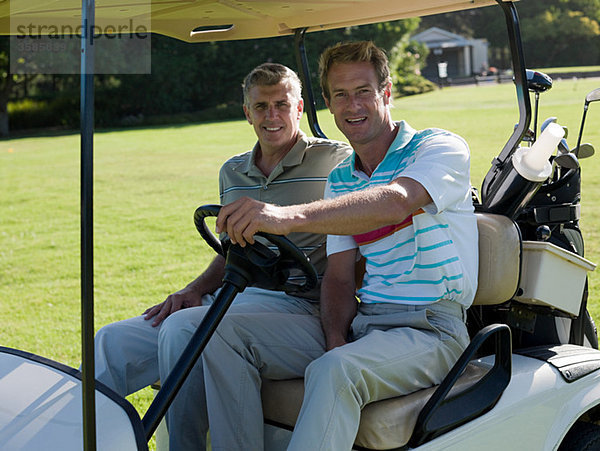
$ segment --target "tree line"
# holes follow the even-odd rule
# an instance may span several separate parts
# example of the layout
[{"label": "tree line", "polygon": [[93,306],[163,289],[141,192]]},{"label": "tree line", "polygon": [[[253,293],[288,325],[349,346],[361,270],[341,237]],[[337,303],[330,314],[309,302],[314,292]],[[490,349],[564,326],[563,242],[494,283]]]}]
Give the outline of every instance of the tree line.
[{"label": "tree line", "polygon": [[[166,121],[213,120],[242,116],[241,103],[241,80],[252,68],[265,61],[279,62],[295,69],[296,64],[293,49],[293,36],[251,40],[191,44],[160,35],[151,35],[151,70],[149,74],[95,75],[95,121],[97,126],[121,126],[158,123]],[[13,75],[8,72],[8,37],[0,38],[0,67],[3,74],[0,86],[0,121],[8,103],[11,129],[57,126],[74,128],[78,126],[79,75]],[[324,49],[333,42],[348,40],[371,39],[387,50],[397,65],[414,73],[420,63],[420,52],[426,52],[425,47],[412,44],[408,38],[418,28],[418,18],[400,21],[308,34],[306,45],[313,83],[317,84],[317,58]],[[407,80],[401,79],[396,82],[400,90]]]},{"label": "tree line", "polygon": [[[292,36],[252,40],[192,44],[157,35],[151,35],[151,73],[144,75],[96,75],[96,126],[107,127],[223,119],[242,116],[240,83],[246,73],[261,62],[272,61],[295,67]],[[433,25],[467,37],[484,38],[489,42],[489,64],[501,68],[509,68],[510,64],[503,16],[495,6],[459,12],[307,34],[306,45],[313,84],[317,87],[317,59],[326,46],[339,41],[370,39],[387,51],[390,58],[396,92],[404,96],[433,89],[434,85],[418,75],[427,55],[427,49],[410,40],[410,36]],[[529,67],[600,65],[600,0],[546,0],[542,2],[518,2],[517,7],[519,13],[527,63]],[[0,135],[7,135],[10,130],[54,127],[77,128],[79,124],[79,75],[16,75],[9,72],[9,38],[3,36],[0,40]]]},{"label": "tree line", "polygon": [[[600,64],[600,0],[546,0],[542,1],[521,1],[516,3],[518,13],[520,20],[526,64],[530,67],[562,67]],[[510,63],[504,16],[500,14],[497,7],[486,7],[422,18],[421,28],[426,29],[434,25],[467,37],[476,38],[485,38],[489,44],[489,54],[490,65],[508,69]]]}]

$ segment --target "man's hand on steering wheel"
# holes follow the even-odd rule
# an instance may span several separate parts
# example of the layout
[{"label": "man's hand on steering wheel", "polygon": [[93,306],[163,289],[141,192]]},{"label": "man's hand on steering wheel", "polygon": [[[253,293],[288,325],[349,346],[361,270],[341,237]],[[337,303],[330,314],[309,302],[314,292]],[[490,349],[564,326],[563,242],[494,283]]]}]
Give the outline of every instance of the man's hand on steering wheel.
[{"label": "man's hand on steering wheel", "polygon": [[[241,291],[249,284],[262,288],[280,291],[306,292],[314,288],[318,282],[318,276],[316,270],[306,255],[292,242],[284,236],[268,232],[261,226],[256,234],[267,240],[277,252],[260,242],[255,242],[253,238],[254,233],[243,243],[231,244],[234,239],[228,239],[221,242],[208,228],[205,221],[205,217],[212,216],[221,217],[220,212],[236,202],[225,207],[218,205],[205,205],[197,208],[194,214],[194,222],[198,231],[208,244],[217,254],[226,257],[225,270],[223,282],[231,284]],[[304,277],[304,282],[299,285],[289,280],[292,269],[299,270]],[[243,199],[239,205],[244,204],[260,208],[267,205],[250,199]],[[267,206],[276,209],[285,209],[286,207]],[[227,208],[225,215],[232,210]],[[247,242],[250,246],[244,246]]]},{"label": "man's hand on steering wheel", "polygon": [[292,212],[290,207],[282,207],[264,203],[247,197],[243,197],[221,208],[216,221],[216,229],[217,233],[226,232],[229,238],[233,244],[238,244],[243,247],[247,244],[254,244],[254,235],[260,231],[278,235],[286,235],[290,233],[288,225],[290,221]]}]

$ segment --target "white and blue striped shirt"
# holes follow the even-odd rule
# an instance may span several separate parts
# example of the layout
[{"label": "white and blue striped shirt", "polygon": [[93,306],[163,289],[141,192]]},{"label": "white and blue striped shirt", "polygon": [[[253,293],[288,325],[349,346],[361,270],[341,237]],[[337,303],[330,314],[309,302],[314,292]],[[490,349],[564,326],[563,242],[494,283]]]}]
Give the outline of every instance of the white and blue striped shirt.
[{"label": "white and blue striped shirt", "polygon": [[462,138],[443,130],[429,129],[417,132],[402,120],[397,136],[382,161],[370,177],[356,168],[354,154],[338,165],[329,176],[324,197],[328,198],[387,184],[401,176],[417,180],[427,191],[434,201],[400,223],[355,236],[328,235],[327,255],[358,247],[366,262],[366,271],[362,286],[356,294],[364,303],[428,304],[444,299],[453,300],[467,307],[471,304],[476,291],[478,262],[478,233],[470,191],[469,154],[468,146]]}]

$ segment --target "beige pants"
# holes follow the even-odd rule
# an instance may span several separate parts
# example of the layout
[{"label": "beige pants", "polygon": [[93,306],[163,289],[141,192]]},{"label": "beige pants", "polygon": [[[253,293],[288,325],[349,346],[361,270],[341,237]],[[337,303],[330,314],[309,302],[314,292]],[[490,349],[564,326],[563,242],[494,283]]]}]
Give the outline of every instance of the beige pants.
[{"label": "beige pants", "polygon": [[[152,327],[152,321],[147,321],[141,316],[110,324],[100,329],[95,338],[96,378],[124,397],[160,379],[164,381],[172,369],[208,310],[208,305],[181,310],[171,315],[158,327]],[[167,421],[169,432],[169,450],[174,451],[189,450],[198,451],[206,449],[206,435],[209,428],[206,411],[203,372],[200,360],[193,369],[167,412]],[[318,304],[282,293],[250,287],[236,297],[229,311],[246,314],[258,312],[283,312],[289,314],[312,316],[318,314]],[[214,296],[206,296],[202,301],[209,304]]]},{"label": "beige pants", "polygon": [[352,343],[324,353],[324,338],[317,316],[280,313],[232,314],[225,318],[203,354],[203,361],[207,404],[213,450],[263,449],[263,419],[260,395],[261,376],[272,379],[284,379],[304,376],[306,389],[302,408],[289,448],[295,450],[350,450],[358,429],[361,409],[368,403],[438,384],[448,372],[469,342],[462,307],[449,300],[426,306],[405,306],[385,304],[362,305],[352,325]]}]

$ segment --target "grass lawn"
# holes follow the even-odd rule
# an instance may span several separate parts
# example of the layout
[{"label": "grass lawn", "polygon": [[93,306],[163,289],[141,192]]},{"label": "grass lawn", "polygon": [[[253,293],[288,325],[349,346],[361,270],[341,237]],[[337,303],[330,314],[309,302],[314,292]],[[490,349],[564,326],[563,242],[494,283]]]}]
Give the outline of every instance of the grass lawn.
[{"label": "grass lawn", "polygon": [[[204,244],[193,226],[192,215],[198,205],[218,202],[217,170],[228,157],[251,148],[255,140],[251,127],[240,121],[117,131],[98,131],[95,136],[95,327],[138,314],[189,282],[212,258],[213,252]],[[74,134],[52,137],[32,137],[0,141],[0,275],[0,345],[23,349],[77,367],[80,361],[79,208],[79,135]],[[432,126],[450,129],[466,138],[472,150],[472,183],[479,188],[493,157],[497,155],[508,138],[518,118],[514,85],[510,84],[447,88],[433,93],[396,100],[393,114],[396,119],[407,118],[416,129]],[[598,80],[558,80],[550,91],[541,95],[540,123],[548,116],[557,116],[560,124],[570,127],[570,145],[576,142],[585,94],[600,85]],[[600,158],[583,159],[582,220],[588,259],[600,263]],[[590,106],[583,142],[594,143],[600,153],[600,103]],[[590,310],[598,323],[600,319],[600,281],[596,272],[590,276]],[[323,129],[330,137],[342,139],[327,110],[319,113]],[[145,390],[131,397],[132,402],[143,413],[150,399],[150,390]]]},{"label": "grass lawn", "polygon": [[582,73],[593,72],[600,71],[600,66],[577,66],[573,67],[560,67],[546,68],[536,69],[544,73],[548,73],[556,74],[577,72]]}]

